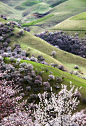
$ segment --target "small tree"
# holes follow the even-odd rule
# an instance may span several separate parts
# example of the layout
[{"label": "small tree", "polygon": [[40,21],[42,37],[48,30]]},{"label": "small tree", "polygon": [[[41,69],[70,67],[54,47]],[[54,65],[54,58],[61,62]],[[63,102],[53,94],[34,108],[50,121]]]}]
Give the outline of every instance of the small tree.
[{"label": "small tree", "polygon": [[74,86],[70,85],[71,88],[68,92],[67,87],[66,85],[62,85],[62,88],[58,95],[56,95],[56,94],[52,92],[52,86],[51,89],[51,96],[48,101],[47,97],[48,93],[46,92],[44,92],[41,96],[40,92],[38,95],[40,100],[38,107],[38,108],[35,112],[34,110],[35,123],[38,124],[36,123],[40,124],[40,126],[66,126],[75,125],[77,124],[77,126],[78,126],[78,124],[79,123],[75,122],[71,119],[73,110],[75,110],[77,105],[79,104],[79,99],[78,101],[76,96],[75,98],[74,95],[78,90],[78,88],[75,89],[75,92],[74,90]]},{"label": "small tree", "polygon": [[52,51],[52,56],[55,57],[56,55],[56,51]]}]

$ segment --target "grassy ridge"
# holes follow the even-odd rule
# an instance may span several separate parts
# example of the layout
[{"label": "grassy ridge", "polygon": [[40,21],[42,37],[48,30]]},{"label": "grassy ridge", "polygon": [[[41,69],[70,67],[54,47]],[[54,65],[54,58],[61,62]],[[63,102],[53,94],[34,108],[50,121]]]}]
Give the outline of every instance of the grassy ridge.
[{"label": "grassy ridge", "polygon": [[84,13],[81,13],[72,17],[72,18],[69,19],[72,20],[86,20],[86,12],[82,12]]},{"label": "grassy ridge", "polygon": [[[54,14],[54,16],[50,18],[49,18],[44,22],[38,23],[39,28],[40,26],[44,28],[45,30],[46,28],[49,29],[53,27],[59,23],[65,20],[66,19],[70,18],[70,17],[75,15],[86,11],[86,1],[84,0],[77,0],[75,3],[75,0],[69,0],[67,1],[62,3],[57,6],[56,6],[50,10],[50,14]],[[38,32],[36,31],[37,28],[36,26],[34,31]]]},{"label": "grassy ridge", "polygon": [[84,20],[72,20],[68,19],[58,24],[54,27],[51,29],[55,29],[56,31],[56,29],[60,30],[64,30],[67,31],[65,30],[74,31],[85,31],[86,29],[86,21]]},{"label": "grassy ridge", "polygon": [[68,34],[73,34],[78,32],[79,33],[79,37],[82,38],[85,36],[86,30],[86,19],[85,21],[86,17],[86,12],[79,14],[65,20],[53,27],[52,30],[60,30],[67,31]]}]

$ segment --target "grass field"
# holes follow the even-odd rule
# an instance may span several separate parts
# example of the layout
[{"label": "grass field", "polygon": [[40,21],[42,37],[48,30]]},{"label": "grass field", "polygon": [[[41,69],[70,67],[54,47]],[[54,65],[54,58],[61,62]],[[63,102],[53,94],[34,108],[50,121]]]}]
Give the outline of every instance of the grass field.
[{"label": "grass field", "polygon": [[59,30],[68,31],[66,32],[70,34],[79,33],[79,37],[82,38],[85,36],[86,30],[86,24],[85,15],[86,14],[84,11],[85,14],[84,14],[82,13],[73,17],[69,18],[62,22],[53,27],[52,30]]},{"label": "grass field", "polygon": [[7,5],[2,3],[1,1],[0,4],[0,14],[6,15],[8,19],[13,19],[14,18],[18,20],[18,19],[22,17],[21,13],[17,11],[13,8]]},{"label": "grass field", "polygon": [[[54,0],[55,1],[48,0],[43,2],[42,0],[37,0],[39,1],[35,0],[34,1],[28,0],[22,0],[17,2],[14,0],[9,0],[7,1],[5,0],[2,2],[6,3],[11,6],[12,6],[12,10],[10,7],[9,11],[11,10],[10,14],[8,14],[4,9],[4,13],[3,10],[4,6],[1,10],[1,14],[2,12],[3,14],[8,15],[9,19],[15,18],[12,20],[21,20],[21,22],[25,24],[25,22],[27,22],[37,20],[31,16],[31,14],[36,12],[44,14],[43,13],[50,11],[49,12],[50,15],[54,14],[52,15],[54,16],[46,17],[48,16],[44,17],[47,19],[41,20],[43,19],[39,20],[37,21],[39,22],[31,22],[31,24],[29,25],[33,25],[32,24],[36,27],[31,26],[33,27],[30,26],[31,29],[31,34],[32,32],[34,33],[38,33],[40,31],[48,30],[50,29],[59,23],[65,20],[66,19],[70,18],[70,17],[83,12],[86,10],[86,1],[84,0],[77,0],[76,2],[73,0],[61,0],[63,1],[59,0],[58,1]],[[37,23],[37,26],[35,26],[36,24]],[[6,7],[8,8],[10,6]],[[78,22],[73,22],[76,23]],[[0,5],[1,7],[1,3]],[[53,5],[53,9],[52,7]],[[31,5],[28,5],[29,4]]]},{"label": "grass field", "polygon": [[72,18],[69,19],[72,20],[86,20],[86,12],[82,12],[84,13],[81,13],[72,17]]},{"label": "grass field", "polygon": [[[75,0],[69,0],[67,1],[66,1],[62,3],[57,6],[56,6],[50,10],[50,14],[54,14],[55,15],[51,18],[49,18],[44,22],[37,23],[39,24],[37,25],[45,28],[43,29],[50,29],[56,25],[69,18],[70,18],[70,17],[75,15],[86,11],[86,1],[84,0],[77,0],[75,3]],[[35,26],[35,30],[36,32],[36,28]]]}]

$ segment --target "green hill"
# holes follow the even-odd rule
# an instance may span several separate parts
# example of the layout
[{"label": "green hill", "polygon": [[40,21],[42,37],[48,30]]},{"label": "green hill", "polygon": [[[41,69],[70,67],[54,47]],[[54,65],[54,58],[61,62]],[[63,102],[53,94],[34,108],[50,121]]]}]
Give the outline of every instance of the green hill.
[{"label": "green hill", "polygon": [[[12,13],[15,13],[14,17],[16,21],[17,20],[21,20],[21,22],[25,22],[34,20],[36,19],[32,16],[30,15],[33,13],[37,12],[43,14],[41,13],[45,14],[43,13],[47,12],[52,9],[52,7],[56,6],[56,5],[60,4],[65,1],[67,0],[55,0],[53,1],[49,0],[45,1],[41,0],[20,0],[22,1],[18,0],[20,1],[14,0],[2,0],[4,1],[0,0],[2,3],[0,3],[5,5],[5,6],[9,6],[6,8],[10,8],[12,7],[11,12],[9,11],[8,15],[7,15],[7,11],[6,13],[3,13],[4,9],[4,7],[2,9],[1,14],[5,14],[6,15],[9,17],[11,18],[9,19],[12,19],[12,15],[11,17],[11,13]],[[16,16],[17,14],[18,12],[18,16]]]},{"label": "green hill", "polygon": [[[66,52],[61,50],[57,48],[56,48],[53,46],[49,44],[43,40],[37,37],[36,37],[30,33],[29,33],[25,31],[24,35],[19,38],[16,38],[16,36],[13,36],[11,40],[10,46],[14,47],[12,46],[16,43],[21,45],[22,49],[27,50],[27,52],[28,52],[32,55],[33,53],[36,57],[40,54],[41,56],[42,54],[45,59],[45,61],[49,63],[62,64],[65,66],[68,71],[69,71],[73,70],[74,66],[75,64],[76,66],[76,64],[80,66],[80,70],[84,73],[85,76],[86,74],[86,59],[83,58],[69,53],[64,53]],[[52,58],[51,55],[52,51],[56,51],[56,55],[55,58]],[[19,30],[20,29],[16,28],[15,29],[14,33],[17,34]],[[28,51],[28,46],[30,49],[30,51]]]},{"label": "green hill", "polygon": [[84,13],[81,13],[72,17],[72,18],[69,19],[72,20],[86,20],[86,12],[82,12]]},{"label": "green hill", "polygon": [[81,13],[72,17],[67,19],[53,27],[52,30],[59,30],[68,31],[66,32],[70,34],[78,32],[80,37],[84,37],[85,36],[86,28],[86,12],[82,13]]},{"label": "green hill", "polygon": [[50,10],[50,14],[54,14],[54,16],[47,19],[46,20],[36,24],[35,26],[34,24],[34,29],[35,29],[33,32],[33,26],[29,28],[32,28],[32,32],[38,33],[37,32],[39,33],[39,31],[37,31],[38,26],[39,27],[44,28],[42,30],[44,31],[45,28],[47,30],[53,27],[59,23],[65,20],[66,19],[70,18],[70,17],[80,13],[86,11],[86,1],[84,0],[77,0],[76,2],[73,0],[69,0],[67,1],[62,3],[56,6]]},{"label": "green hill", "polygon": [[[45,41],[39,38],[28,32],[24,31],[24,35],[18,38],[17,39],[16,35],[19,31],[20,30],[16,27],[14,31],[15,35],[16,36],[12,36],[10,46],[14,47],[12,46],[16,43],[21,45],[22,49],[23,49],[27,50],[31,55],[34,54],[36,55],[34,56],[38,56],[40,54],[41,56],[42,54],[45,59],[47,63],[48,61],[49,65],[51,63],[63,64],[68,70],[68,71],[73,70],[74,65],[78,65],[80,66],[80,70],[86,75],[86,59],[72,54],[59,49],[49,44]],[[56,51],[56,55],[55,58],[51,57],[51,55],[52,51]],[[28,48],[30,48],[30,53],[28,50]],[[1,19],[0,19],[1,21],[3,20]]]},{"label": "green hill", "polygon": [[8,5],[1,2],[0,3],[0,14],[5,15],[8,19],[17,20],[20,18],[21,18],[21,13],[17,11],[13,8],[9,6]]},{"label": "green hill", "polygon": [[[74,55],[61,50],[54,47],[43,40],[37,37],[32,34],[25,31],[24,30],[24,35],[23,35],[18,38],[16,36],[16,33],[17,35],[20,29],[16,27],[15,28],[13,32],[15,33],[15,35],[11,37],[10,36],[11,41],[9,45],[10,46],[13,48],[14,44],[20,44],[22,49],[25,50],[30,53],[30,55],[34,54],[36,58],[39,55],[43,55],[43,58],[44,56],[46,63],[47,61],[50,65],[50,63],[54,63],[59,65],[60,64],[64,66],[68,71],[68,72],[64,72],[60,70],[59,70],[56,68],[46,65],[42,64],[29,61],[25,61],[23,60],[20,62],[24,62],[31,63],[34,67],[34,71],[36,68],[39,72],[44,70],[44,72],[42,76],[43,80],[43,81],[47,81],[48,77],[48,76],[50,73],[50,71],[54,73],[53,74],[56,78],[57,76],[60,77],[64,77],[63,82],[61,83],[66,84],[67,84],[69,88],[69,83],[71,80],[76,87],[78,86],[78,87],[82,86],[82,88],[80,92],[81,92],[83,98],[84,97],[86,96],[86,80],[83,79],[69,73],[68,73],[70,70],[74,70],[74,65],[79,65],[79,71],[83,72],[83,76],[85,76],[86,74],[86,59]],[[85,108],[85,105],[83,105],[82,102],[78,108],[78,110]],[[54,58],[52,57],[51,56],[52,51],[56,51],[56,56]],[[52,87],[54,88],[55,81],[52,81],[51,84]],[[7,59],[6,63],[10,63],[11,62]],[[4,21],[1,18],[0,17],[0,22]],[[48,72],[45,72],[46,67],[48,70]],[[31,49],[29,50],[28,51],[28,46]],[[54,89],[54,90],[56,93],[58,92]]]},{"label": "green hill", "polygon": [[[64,84],[66,84],[68,88],[69,89],[70,89],[69,84],[70,86],[70,80],[74,86],[75,84],[75,88],[76,87],[80,88],[82,86],[81,90],[80,91],[80,92],[82,96],[82,98],[85,98],[86,94],[86,80],[80,78],[74,75],[72,75],[66,72],[64,72],[56,68],[42,64],[30,61],[22,60],[21,59],[21,63],[24,62],[26,62],[32,64],[34,68],[35,71],[36,69],[39,73],[39,71],[44,71],[42,75],[43,83],[45,80],[45,83],[48,79],[49,74],[50,76],[50,71],[52,71],[53,75],[56,77],[60,77],[60,78],[64,77],[63,81],[58,84],[61,85],[61,83]],[[56,83],[55,80],[51,80],[53,81],[50,81],[50,86],[52,86],[54,92],[57,93],[59,92],[59,88],[57,91],[54,86],[55,86]],[[85,108],[86,106],[85,104],[81,104],[83,103],[81,102],[78,107],[77,110],[77,111],[81,111],[80,110]],[[8,61],[10,60],[6,58],[6,63],[11,63]],[[42,87],[40,92],[43,93],[43,87]],[[48,70],[48,72],[45,71],[46,67]],[[27,98],[26,96],[25,98]]]},{"label": "green hill", "polygon": [[[73,0],[57,0],[59,1],[55,0],[53,1],[49,0],[45,1],[41,0],[36,1],[38,0],[30,1],[32,0],[25,0],[17,1],[17,2],[14,0],[6,0],[2,1],[6,4],[3,5],[7,7],[4,7],[2,7],[0,12],[2,13],[0,14],[4,14],[8,16],[9,18],[10,19],[15,20],[19,20],[23,23],[27,23],[28,24],[24,24],[29,27],[30,27],[31,31],[31,33],[37,33],[47,30],[51,29],[53,27],[59,23],[65,20],[66,19],[70,18],[70,17],[83,12],[86,10],[86,1],[84,0],[77,0],[76,2]],[[48,15],[47,15],[41,19],[36,18],[31,14],[35,13],[35,12],[43,14],[47,12],[48,12]],[[8,7],[6,8],[9,8],[9,11],[6,12],[4,8]],[[77,24],[77,22],[73,22],[76,24]],[[29,24],[28,22],[30,22],[30,26]],[[0,7],[2,4],[1,2]],[[11,6],[12,8],[12,9],[10,8]],[[35,23],[32,22],[35,21]],[[54,16],[49,16],[52,15]],[[10,11],[11,9],[11,13]],[[10,13],[7,13],[8,12]]]}]

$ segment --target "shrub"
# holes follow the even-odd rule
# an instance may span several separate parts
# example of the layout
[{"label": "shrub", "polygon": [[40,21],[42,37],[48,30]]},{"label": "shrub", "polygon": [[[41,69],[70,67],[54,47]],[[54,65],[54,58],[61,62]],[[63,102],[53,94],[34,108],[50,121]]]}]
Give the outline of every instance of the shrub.
[{"label": "shrub", "polygon": [[56,79],[55,78],[55,76],[53,75],[49,75],[49,79],[52,80]]},{"label": "shrub", "polygon": [[62,65],[58,65],[58,69],[59,69],[63,71],[65,71],[64,66]]},{"label": "shrub", "polygon": [[45,60],[42,55],[38,55],[37,59],[40,61],[41,61]]},{"label": "shrub", "polygon": [[25,62],[22,63],[18,66],[21,67],[26,68],[27,67],[27,63]]},{"label": "shrub", "polygon": [[18,34],[21,35],[25,34],[24,33],[24,30],[22,29],[20,29]]},{"label": "shrub", "polygon": [[52,51],[52,56],[55,57],[56,55],[56,51]]},{"label": "shrub", "polygon": [[74,69],[79,69],[79,67],[80,66],[76,65],[75,64]]},{"label": "shrub", "polygon": [[62,78],[58,77],[56,77],[56,82],[62,82],[63,81]]},{"label": "shrub", "polygon": [[28,64],[27,67],[28,70],[32,71],[33,69],[33,65],[32,64]]},{"label": "shrub", "polygon": [[47,82],[43,82],[43,84],[45,87],[46,88],[50,88],[50,84],[47,80]]},{"label": "shrub", "polygon": [[38,62],[37,61],[37,57],[36,59],[33,55],[30,59],[30,61]]},{"label": "shrub", "polygon": [[75,99],[73,96],[74,87],[73,85],[69,91],[68,92],[67,87],[66,85],[62,85],[62,89],[61,90],[58,94],[57,96],[54,92],[53,94],[52,87],[51,88],[51,96],[48,100],[47,95],[49,93],[45,92],[41,95],[40,92],[38,95],[40,100],[37,110],[35,111],[34,112],[35,121],[34,120],[34,124],[35,122],[38,123],[38,125],[43,125],[48,126],[46,125],[53,126],[51,125],[56,126],[62,126],[60,125],[64,126],[69,125],[67,126],[71,125],[75,125],[79,124],[78,121],[79,123],[79,119],[76,123],[75,121],[71,119],[73,110],[75,110],[76,106],[80,103],[79,102],[76,97]]}]

